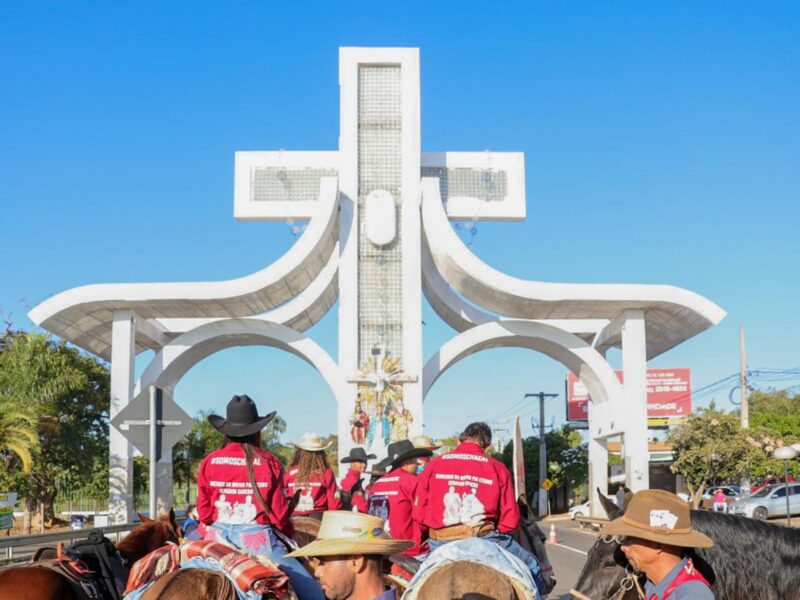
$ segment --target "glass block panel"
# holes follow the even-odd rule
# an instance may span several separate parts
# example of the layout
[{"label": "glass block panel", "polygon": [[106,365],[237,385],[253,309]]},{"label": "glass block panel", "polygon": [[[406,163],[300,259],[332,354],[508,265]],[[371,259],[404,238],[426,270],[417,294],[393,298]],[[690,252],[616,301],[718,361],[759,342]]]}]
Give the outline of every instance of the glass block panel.
[{"label": "glass block panel", "polygon": [[252,170],[251,200],[257,202],[292,201],[317,201],[319,194],[321,177],[337,176],[337,171],[333,169],[302,168],[292,169],[281,167],[257,167]]},{"label": "glass block panel", "polygon": [[421,172],[422,177],[439,177],[442,199],[446,202],[449,197],[469,197],[488,202],[505,201],[507,194],[507,171],[488,169],[429,167],[422,167]]},{"label": "glass block panel", "polygon": [[401,68],[396,65],[366,65],[359,68],[358,144],[359,148],[359,274],[359,364],[364,365],[374,347],[381,345],[389,355],[400,357],[402,352],[402,239],[399,226],[394,242],[380,248],[373,246],[366,235],[364,202],[373,190],[385,190],[390,192],[396,203],[397,223],[400,223],[402,159],[402,109]]}]

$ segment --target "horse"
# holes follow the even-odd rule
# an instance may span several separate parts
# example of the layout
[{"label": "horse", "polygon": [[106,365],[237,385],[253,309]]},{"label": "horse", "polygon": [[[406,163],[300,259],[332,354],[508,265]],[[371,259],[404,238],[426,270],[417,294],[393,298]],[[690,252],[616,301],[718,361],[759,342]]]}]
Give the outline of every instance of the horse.
[{"label": "horse", "polygon": [[[692,527],[715,541],[711,548],[690,550],[688,554],[697,568],[710,583],[717,600],[800,600],[800,531],[740,516],[699,510],[691,510]],[[572,593],[575,597],[596,600],[637,600],[641,597],[637,590],[637,584],[643,588],[645,581],[644,575],[632,571],[615,538],[600,535],[588,554],[586,562]],[[617,518],[624,512],[600,494],[601,501],[609,519]]]},{"label": "horse", "polygon": [[[161,577],[142,595],[141,600],[236,600],[237,596],[233,585],[227,577],[221,573],[214,571],[199,569],[181,569],[169,573]],[[316,539],[320,525],[320,521],[310,517],[292,515],[291,519],[294,530],[293,541],[300,547],[304,546]],[[290,588],[287,600],[298,598]],[[304,566],[313,574],[306,560],[299,559]]]},{"label": "horse", "polygon": [[[71,585],[67,575],[51,560],[41,560],[39,564],[32,562],[20,567],[13,567],[0,571],[0,598],[19,600],[85,600],[85,595],[77,595],[76,588]],[[125,564],[118,565],[125,579],[127,575],[127,567],[157,548],[171,542],[176,544],[179,540],[179,530],[174,513],[171,509],[168,513],[154,520],[139,514],[141,523],[120,541],[115,547]],[[117,597],[121,597],[122,593],[120,588]]]}]

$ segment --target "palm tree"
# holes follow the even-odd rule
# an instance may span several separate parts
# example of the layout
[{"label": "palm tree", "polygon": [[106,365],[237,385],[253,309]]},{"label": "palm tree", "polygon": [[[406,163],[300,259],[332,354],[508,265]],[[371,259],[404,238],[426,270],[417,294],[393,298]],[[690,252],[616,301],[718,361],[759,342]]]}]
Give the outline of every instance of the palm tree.
[{"label": "palm tree", "polygon": [[0,454],[12,454],[19,458],[25,473],[29,473],[32,467],[33,461],[32,452],[38,444],[38,436],[36,430],[36,418],[22,410],[7,410],[8,401],[0,403]]}]

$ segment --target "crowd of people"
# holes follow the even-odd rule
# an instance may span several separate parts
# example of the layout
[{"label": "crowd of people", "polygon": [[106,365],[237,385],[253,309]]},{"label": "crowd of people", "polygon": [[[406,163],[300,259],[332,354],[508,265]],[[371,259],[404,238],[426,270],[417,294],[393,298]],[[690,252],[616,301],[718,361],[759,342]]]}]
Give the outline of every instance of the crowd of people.
[{"label": "crowd of people", "polygon": [[[224,446],[206,456],[199,467],[197,504],[191,537],[226,542],[246,552],[269,558],[285,571],[299,597],[304,599],[365,600],[396,598],[396,589],[386,587],[382,575],[383,557],[391,555],[422,560],[453,541],[476,537],[496,545],[496,552],[509,554],[524,569],[528,570],[541,598],[541,568],[536,558],[516,541],[512,534],[520,524],[520,513],[510,471],[486,452],[492,441],[491,429],[484,422],[469,423],[460,435],[458,447],[434,457],[434,451],[440,449],[427,436],[390,442],[386,458],[367,471],[369,462],[377,457],[356,446],[340,461],[349,468],[338,484],[324,453],[327,448],[316,434],[304,434],[286,472],[276,457],[260,447],[260,433],[276,413],[260,416],[253,400],[245,395],[232,397],[224,417],[211,415],[208,421],[227,438]],[[646,531],[654,524],[651,510],[649,524],[641,526],[631,520],[611,524],[629,538],[623,549],[633,564],[662,576],[680,574],[677,584],[703,585],[690,563],[680,562],[680,552],[664,553],[658,547],[664,529],[676,523],[659,523],[656,533]],[[317,541],[291,552],[292,514],[321,520]],[[690,531],[684,522],[689,512],[667,501],[662,515],[675,516],[683,534]],[[392,565],[392,574],[408,579],[412,576],[397,560]],[[296,559],[313,556],[313,575]],[[680,539],[688,544],[707,542],[693,534]],[[652,497],[639,499],[643,512],[651,509]],[[637,498],[628,496],[634,510]]]}]

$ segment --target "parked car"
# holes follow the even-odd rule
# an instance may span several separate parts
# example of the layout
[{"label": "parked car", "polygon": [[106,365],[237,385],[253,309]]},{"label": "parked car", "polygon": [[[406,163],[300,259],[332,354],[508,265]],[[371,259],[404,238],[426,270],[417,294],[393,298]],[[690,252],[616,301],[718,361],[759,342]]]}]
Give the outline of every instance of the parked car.
[{"label": "parked car", "polygon": [[[768,476],[764,481],[757,485],[751,488],[751,493],[755,493],[759,491],[766,486],[773,485],[779,483],[784,483],[784,477],[772,476]],[[790,475],[788,478],[788,483],[793,483],[795,482],[794,478]]]},{"label": "parked car", "polygon": [[791,514],[800,514],[800,483],[780,483],[767,486],[750,495],[735,502],[731,507],[730,512],[762,520],[773,517],[786,517],[786,495],[789,494],[789,507]]},{"label": "parked car", "polygon": [[578,517],[590,516],[590,504],[588,500],[585,502],[571,507],[568,511],[569,516],[571,520],[575,520]]}]

